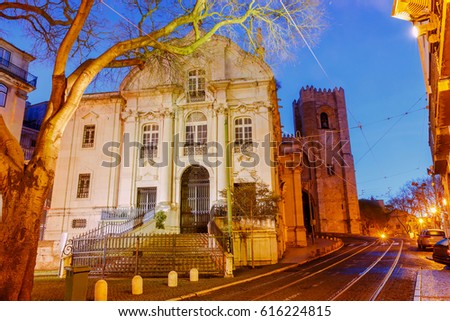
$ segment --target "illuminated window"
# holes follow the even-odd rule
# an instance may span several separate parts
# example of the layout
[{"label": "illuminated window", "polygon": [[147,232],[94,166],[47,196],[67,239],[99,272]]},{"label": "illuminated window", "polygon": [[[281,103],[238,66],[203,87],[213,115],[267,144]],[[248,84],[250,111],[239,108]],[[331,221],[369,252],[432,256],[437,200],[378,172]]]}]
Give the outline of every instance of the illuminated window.
[{"label": "illuminated window", "polygon": [[95,125],[85,125],[84,128],[83,133],[83,137],[82,148],[91,148],[94,146],[95,130]]},{"label": "illuminated window", "polygon": [[188,94],[189,100],[190,102],[194,102],[205,101],[205,71],[201,69],[196,69],[198,70],[193,70],[189,72],[188,76]]},{"label": "illuminated window", "polygon": [[77,191],[77,198],[87,198],[89,197],[90,183],[91,176],[89,173],[85,173],[83,174],[79,174],[79,177]]},{"label": "illuminated window", "polygon": [[0,107],[5,107],[6,105],[6,101],[8,89],[5,85],[0,83]]}]

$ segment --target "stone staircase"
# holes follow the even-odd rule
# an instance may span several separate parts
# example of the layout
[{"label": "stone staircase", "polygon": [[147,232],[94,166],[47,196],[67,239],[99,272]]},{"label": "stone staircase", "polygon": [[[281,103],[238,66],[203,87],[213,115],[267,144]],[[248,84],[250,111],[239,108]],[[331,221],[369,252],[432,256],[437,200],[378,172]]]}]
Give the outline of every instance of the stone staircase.
[{"label": "stone staircase", "polygon": [[219,275],[224,273],[225,259],[224,252],[218,241],[214,235],[204,233],[184,234],[143,234],[144,231],[152,230],[154,213],[142,213],[140,217],[135,217],[119,224],[106,224],[96,229],[73,238],[70,242],[73,266],[89,266],[91,270],[90,275],[111,276],[121,276],[138,274],[142,276],[165,276],[171,271],[175,271],[181,275],[189,273],[190,269],[197,268],[200,274],[207,275]]}]

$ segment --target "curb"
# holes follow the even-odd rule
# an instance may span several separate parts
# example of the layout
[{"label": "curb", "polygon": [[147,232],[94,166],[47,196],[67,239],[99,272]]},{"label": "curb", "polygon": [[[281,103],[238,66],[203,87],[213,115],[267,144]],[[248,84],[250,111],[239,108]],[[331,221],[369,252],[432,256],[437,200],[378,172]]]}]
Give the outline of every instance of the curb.
[{"label": "curb", "polygon": [[345,245],[340,239],[334,244],[340,244],[335,248],[330,251],[311,258],[305,260],[301,262],[292,264],[282,268],[276,269],[276,270],[259,275],[245,279],[223,285],[214,287],[209,289],[199,291],[185,295],[166,300],[167,301],[180,301],[212,292],[229,287],[240,284],[248,282],[267,276],[285,271],[292,268],[295,268],[301,265],[305,264],[332,253],[340,249]]},{"label": "curb", "polygon": [[421,292],[422,276],[422,272],[421,268],[418,272],[417,270],[416,282],[414,296],[414,301],[421,301]]}]

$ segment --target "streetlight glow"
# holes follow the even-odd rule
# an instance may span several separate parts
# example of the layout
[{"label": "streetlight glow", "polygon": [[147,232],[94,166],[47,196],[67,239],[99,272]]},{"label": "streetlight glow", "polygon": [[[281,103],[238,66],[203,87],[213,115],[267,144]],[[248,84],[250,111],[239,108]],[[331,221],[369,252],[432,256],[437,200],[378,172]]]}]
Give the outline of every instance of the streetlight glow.
[{"label": "streetlight glow", "polygon": [[418,30],[417,26],[413,26],[412,29],[412,35],[416,38],[420,37],[419,36],[419,28]]}]

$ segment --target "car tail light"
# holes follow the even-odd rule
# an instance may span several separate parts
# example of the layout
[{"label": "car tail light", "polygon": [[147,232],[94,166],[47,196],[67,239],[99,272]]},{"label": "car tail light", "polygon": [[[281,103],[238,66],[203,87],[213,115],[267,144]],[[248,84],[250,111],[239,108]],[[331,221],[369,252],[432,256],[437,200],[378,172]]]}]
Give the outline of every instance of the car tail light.
[{"label": "car tail light", "polygon": [[447,249],[447,255],[449,255],[450,257],[450,249]]},{"label": "car tail light", "polygon": [[429,238],[432,237],[428,235],[424,235],[423,238]]}]

